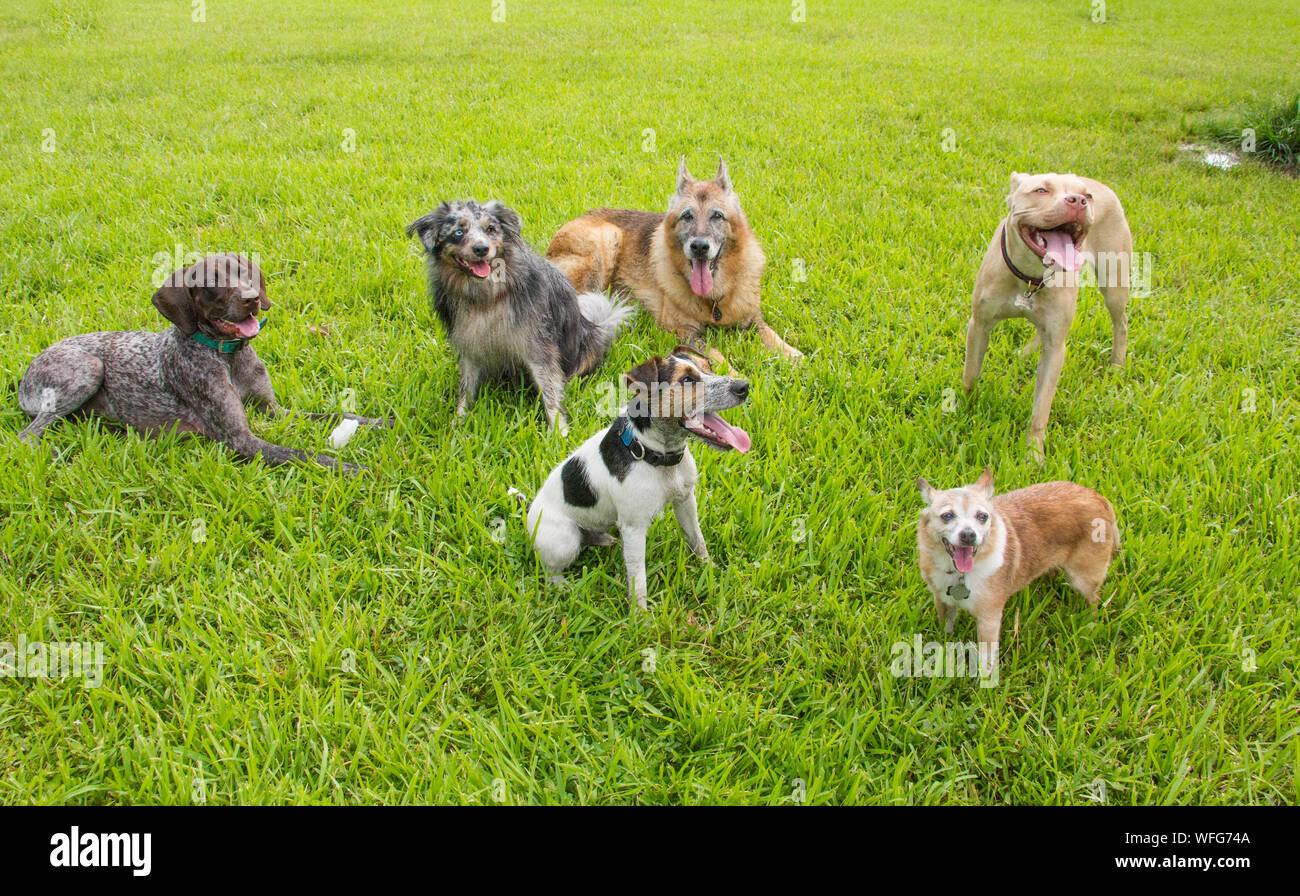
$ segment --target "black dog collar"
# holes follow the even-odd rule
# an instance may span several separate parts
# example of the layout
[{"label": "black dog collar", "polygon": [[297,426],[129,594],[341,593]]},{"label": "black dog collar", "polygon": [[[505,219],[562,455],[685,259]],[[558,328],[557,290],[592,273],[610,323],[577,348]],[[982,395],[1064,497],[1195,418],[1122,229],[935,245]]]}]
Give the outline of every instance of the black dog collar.
[{"label": "black dog collar", "polygon": [[1010,257],[1007,242],[1007,234],[1008,228],[1005,219],[1002,226],[1001,243],[1001,253],[1006,265],[1013,275],[1022,281],[1036,288],[1042,288],[1045,279],[1041,277],[1035,278],[1026,274],[1015,265]]},{"label": "black dog collar", "polygon": [[647,447],[635,437],[630,421],[626,418],[622,418],[619,436],[622,443],[628,450],[632,457],[637,460],[642,460],[653,466],[674,466],[682,460],[686,449],[668,453],[658,451]]}]

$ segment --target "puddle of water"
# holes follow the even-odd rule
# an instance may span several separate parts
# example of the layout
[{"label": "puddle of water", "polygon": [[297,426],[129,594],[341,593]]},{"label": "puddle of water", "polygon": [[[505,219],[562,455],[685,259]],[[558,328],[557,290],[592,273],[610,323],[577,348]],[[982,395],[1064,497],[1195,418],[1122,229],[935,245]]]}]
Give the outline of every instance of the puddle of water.
[{"label": "puddle of water", "polygon": [[1203,159],[1206,164],[1223,170],[1227,170],[1240,164],[1240,159],[1236,153],[1231,153],[1216,151],[1205,151]]},{"label": "puddle of water", "polygon": [[1213,149],[1197,144],[1186,143],[1179,146],[1181,151],[1199,155],[1205,164],[1221,170],[1228,170],[1241,164],[1240,154],[1236,152]]}]

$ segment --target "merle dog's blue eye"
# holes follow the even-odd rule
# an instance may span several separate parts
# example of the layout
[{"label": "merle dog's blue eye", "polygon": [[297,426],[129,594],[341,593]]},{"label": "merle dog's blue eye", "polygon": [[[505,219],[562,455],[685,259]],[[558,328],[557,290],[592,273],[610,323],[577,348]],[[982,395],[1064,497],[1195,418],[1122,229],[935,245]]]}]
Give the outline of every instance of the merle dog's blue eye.
[{"label": "merle dog's blue eye", "polygon": [[464,236],[464,232],[463,229],[456,229],[453,234],[454,237],[458,239]]}]

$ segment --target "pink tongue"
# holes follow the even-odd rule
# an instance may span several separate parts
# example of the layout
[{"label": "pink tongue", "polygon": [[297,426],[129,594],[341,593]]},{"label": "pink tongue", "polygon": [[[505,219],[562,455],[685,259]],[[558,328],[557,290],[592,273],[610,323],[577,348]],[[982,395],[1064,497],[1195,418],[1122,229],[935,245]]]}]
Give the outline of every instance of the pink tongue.
[{"label": "pink tongue", "polygon": [[470,265],[470,269],[478,278],[486,278],[490,273],[490,262],[483,260]]},{"label": "pink tongue", "polygon": [[973,568],[975,552],[974,547],[964,546],[956,546],[953,551],[953,556],[954,562],[958,571],[964,573],[969,573]]},{"label": "pink tongue", "polygon": [[1044,258],[1045,263],[1054,263],[1066,271],[1076,271],[1080,269],[1084,260],[1082,255],[1075,250],[1073,241],[1069,235],[1061,231],[1042,231],[1041,233],[1047,244],[1047,248]]},{"label": "pink tongue", "polygon": [[252,316],[241,322],[233,324],[238,335],[247,339],[257,336],[260,330],[260,322],[256,317]]},{"label": "pink tongue", "polygon": [[708,427],[721,436],[730,447],[741,453],[747,453],[751,447],[751,440],[747,433],[741,428],[732,426],[715,413],[709,412],[703,415],[703,420]]},{"label": "pink tongue", "polygon": [[694,293],[702,297],[709,295],[713,289],[713,277],[707,260],[694,260],[691,277],[691,287]]}]

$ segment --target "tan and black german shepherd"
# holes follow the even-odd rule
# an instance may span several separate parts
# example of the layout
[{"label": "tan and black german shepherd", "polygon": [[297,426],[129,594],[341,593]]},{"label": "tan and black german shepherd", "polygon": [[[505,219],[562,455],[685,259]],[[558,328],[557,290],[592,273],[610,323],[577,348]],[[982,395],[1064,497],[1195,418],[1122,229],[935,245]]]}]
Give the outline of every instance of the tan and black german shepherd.
[{"label": "tan and black german shepherd", "polygon": [[[567,275],[578,292],[614,290],[629,293],[641,302],[663,328],[673,333],[680,342],[704,350],[703,329],[710,325],[756,328],[764,345],[792,360],[802,358],[802,353],[782,340],[764,321],[760,305],[760,284],[766,258],[744,215],[723,159],[713,180],[697,181],[689,174],[684,156],[678,170],[676,187],[667,214],[606,208],[591,211],[561,227],[547,250],[547,258]],[[708,353],[718,363],[726,360],[715,350]]]}]

